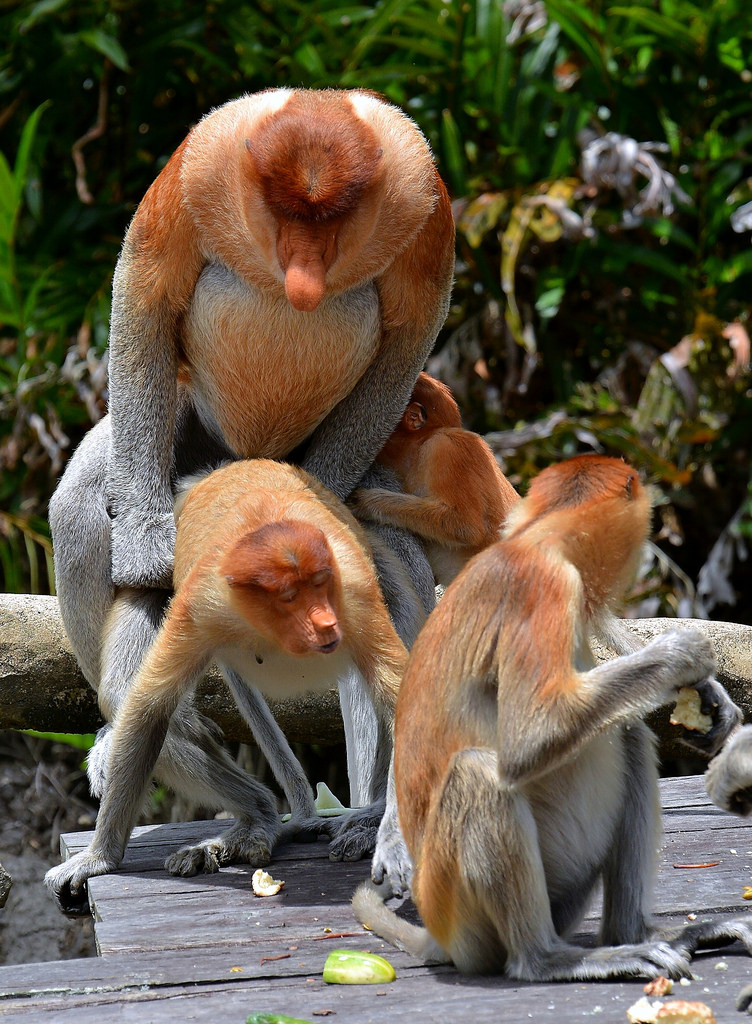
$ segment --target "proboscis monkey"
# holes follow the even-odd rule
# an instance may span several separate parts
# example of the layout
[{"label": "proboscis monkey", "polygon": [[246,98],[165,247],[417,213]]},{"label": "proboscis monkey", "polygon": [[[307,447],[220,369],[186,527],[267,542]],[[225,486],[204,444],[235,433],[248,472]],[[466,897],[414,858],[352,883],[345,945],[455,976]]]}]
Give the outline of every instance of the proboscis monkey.
[{"label": "proboscis monkey", "polygon": [[415,124],[396,108],[365,91],[277,89],[243,97],[215,109],[193,128],[144,197],[129,228],[115,274],[110,340],[109,393],[112,431],[109,491],[113,509],[112,562],[115,585],[170,587],[174,536],[170,476],[178,376],[205,429],[240,457],[282,458],[307,441],[303,465],[342,499],[352,490],[394,427],[446,314],[453,267],[453,226],[449,202],[425,140]]},{"label": "proboscis monkey", "polygon": [[[217,660],[292,806],[291,830],[310,826],[315,814],[312,792],[298,763],[257,691],[282,699],[305,692],[327,690],[338,677],[355,669],[361,674],[390,745],[395,699],[407,656],[386,609],[364,533],[344,505],[304,470],[269,460],[234,461],[197,481],[176,503],[178,517],[174,575],[176,591],[154,643],[141,664],[116,715],[109,745],[105,792],[90,847],[49,872],[45,881],[68,912],[86,909],[86,879],[118,867],[132,827],[166,739],[171,718],[212,661]],[[172,873],[190,875],[236,859],[266,865],[282,830],[271,791],[243,774],[230,759],[205,749],[212,768],[200,780],[210,802],[227,804],[237,816],[236,824],[221,836],[183,849],[169,857],[166,866]],[[374,815],[367,807],[335,827],[347,832]],[[130,601],[127,591],[116,600],[112,615],[118,615],[118,603]]]},{"label": "proboscis monkey", "polygon": [[519,499],[517,492],[501,471],[488,444],[477,434],[463,429],[458,407],[448,386],[421,371],[403,416],[377,458],[378,462],[394,470],[404,491],[397,492],[374,488],[356,490],[351,503],[361,519],[403,527],[426,539],[427,554],[437,581],[445,587],[473,555],[497,540],[506,516]]},{"label": "proboscis monkey", "polygon": [[[738,723],[738,710],[711,675],[715,663],[711,645],[699,631],[668,632],[636,652],[595,667],[587,639],[610,617],[630,578],[649,528],[650,502],[633,469],[619,460],[586,455],[547,469],[534,480],[527,497],[510,513],[503,540],[476,556],[450,586],[414,644],[399,693],[395,724],[395,775],[400,824],[415,866],[411,893],[426,927],[420,928],[395,917],[371,882],[360,887],[353,900],[356,916],[388,940],[425,959],[451,961],[463,972],[497,972],[525,980],[589,979],[628,975],[689,975],[689,959],[697,948],[742,940],[752,951],[752,923],[747,919],[700,922],[659,934],[652,929],[647,912],[659,821],[654,740],[641,718],[654,708],[671,701],[681,686],[695,687],[716,718],[703,746],[712,752]],[[586,950],[565,938],[580,919],[599,876],[605,889],[599,948]]]},{"label": "proboscis monkey", "polygon": [[[366,91],[277,89],[243,97],[213,111],[193,128],[147,192],[130,225],[114,277],[110,338],[110,415],[91,430],[71,460],[49,507],[61,614],[76,657],[109,719],[115,714],[162,618],[171,585],[174,533],[172,506],[175,479],[238,457],[293,458],[343,499],[362,477],[399,418],[447,312],[452,275],[454,230],[449,201],[425,140],[413,121],[394,107]],[[379,574],[398,633],[409,644],[433,600],[433,579],[418,540],[391,528],[380,530],[389,550],[374,549]],[[175,753],[171,772],[175,785],[190,799],[196,777],[202,786],[213,770],[208,729],[188,706],[174,717],[165,750]],[[341,686],[347,729],[356,729],[363,748],[357,763],[370,764],[365,745],[377,746],[357,686]],[[103,792],[110,730],[103,729],[90,759],[90,783],[95,794]],[[117,588],[130,588],[115,617],[109,614]],[[360,792],[384,783],[365,772]]]}]

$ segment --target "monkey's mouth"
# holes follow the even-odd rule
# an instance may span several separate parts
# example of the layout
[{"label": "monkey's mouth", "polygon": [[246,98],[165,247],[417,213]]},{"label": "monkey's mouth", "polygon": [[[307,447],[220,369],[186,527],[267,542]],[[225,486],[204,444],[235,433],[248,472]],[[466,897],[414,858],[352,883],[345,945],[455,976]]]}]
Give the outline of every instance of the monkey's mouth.
[{"label": "monkey's mouth", "polygon": [[319,645],[317,648],[318,651],[325,654],[333,652],[337,648],[339,644],[339,639],[337,638],[325,644]]}]

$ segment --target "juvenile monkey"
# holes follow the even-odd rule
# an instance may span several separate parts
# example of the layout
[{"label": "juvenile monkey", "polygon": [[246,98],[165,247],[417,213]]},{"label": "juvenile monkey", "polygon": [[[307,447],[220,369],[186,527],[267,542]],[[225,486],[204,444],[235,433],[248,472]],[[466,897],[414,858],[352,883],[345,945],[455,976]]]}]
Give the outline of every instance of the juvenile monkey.
[{"label": "juvenile monkey", "polygon": [[[400,824],[415,867],[411,892],[426,928],[404,922],[389,911],[372,882],[360,887],[353,900],[356,916],[388,940],[424,959],[453,962],[462,972],[497,972],[525,980],[591,979],[627,975],[689,975],[689,959],[696,949],[741,939],[752,952],[752,925],[745,919],[697,923],[658,935],[649,925],[648,907],[659,818],[654,741],[641,717],[673,698],[681,686],[695,686],[717,717],[705,744],[712,753],[738,721],[736,709],[711,675],[715,663],[710,643],[697,631],[667,632],[639,651],[595,667],[587,638],[605,626],[633,571],[649,526],[650,502],[633,469],[619,460],[587,455],[544,470],[508,519],[504,539],[477,556],[449,587],[414,644],[398,698],[395,726],[395,775]],[[599,949],[584,949],[567,941],[599,876],[604,882],[604,905]]]},{"label": "juvenile monkey", "polygon": [[[173,761],[158,763],[172,717],[213,659],[217,661],[292,804],[292,830],[308,826],[315,813],[311,790],[296,759],[257,691],[279,698],[328,689],[337,678],[354,669],[360,673],[374,705],[390,753],[394,704],[407,654],[388,616],[364,534],[341,502],[303,470],[269,460],[235,461],[203,478],[179,498],[174,577],[176,590],[162,625],[115,716],[106,769],[107,783],[91,846],[46,874],[46,881],[64,908],[75,911],[86,901],[86,879],[117,868],[153,772],[171,774]],[[167,868],[185,876],[235,860],[265,865],[282,831],[271,791],[243,774],[230,759],[207,749],[212,765],[201,765],[203,790],[211,804],[227,804],[238,818],[236,825],[220,837],[187,847],[168,858]],[[354,812],[345,829],[375,815],[373,807]],[[113,616],[132,598],[127,592],[114,603]]]},{"label": "juvenile monkey", "polygon": [[[49,507],[59,605],[72,648],[108,719],[115,715],[161,621],[172,584],[174,529],[172,507],[175,479],[233,458],[292,456],[342,499],[361,478],[396,423],[447,312],[452,275],[454,230],[449,200],[421,131],[403,112],[365,91],[276,89],[240,98],[213,111],[191,130],[141,201],[127,233],[114,277],[109,356],[109,415],[90,431],[71,460]],[[410,644],[433,600],[433,578],[417,540],[393,528],[379,528],[387,549],[376,546],[373,553],[397,631]],[[187,704],[176,712],[162,756],[179,791],[189,797],[208,786],[222,755],[205,722]],[[384,777],[370,778],[374,728],[357,685],[341,686],[347,730],[355,730],[364,776],[359,791],[385,785]],[[110,730],[103,729],[90,760],[90,783],[96,796],[104,792]],[[129,588],[115,615],[109,614],[118,588]]]},{"label": "juvenile monkey", "polygon": [[448,386],[421,371],[402,419],[377,457],[378,462],[394,470],[405,493],[373,488],[357,489],[351,503],[361,519],[403,527],[425,538],[428,557],[438,583],[446,587],[473,555],[499,539],[499,532],[509,512],[519,499],[519,495],[501,471],[490,448],[479,435],[463,429],[458,407]]}]

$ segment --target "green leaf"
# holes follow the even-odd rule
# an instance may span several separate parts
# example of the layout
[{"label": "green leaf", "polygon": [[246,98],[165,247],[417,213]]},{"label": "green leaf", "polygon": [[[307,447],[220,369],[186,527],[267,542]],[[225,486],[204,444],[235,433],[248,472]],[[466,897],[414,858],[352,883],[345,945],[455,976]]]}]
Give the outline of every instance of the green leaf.
[{"label": "green leaf", "polygon": [[107,58],[119,69],[125,71],[131,71],[126,52],[118,40],[99,29],[94,29],[79,33],[78,38],[87,45]]},{"label": "green leaf", "polygon": [[47,16],[56,13],[66,6],[71,0],[39,0],[41,1],[33,5],[29,14],[18,26],[19,32],[26,33],[36,24]]},{"label": "green leaf", "polygon": [[13,172],[15,198],[18,203],[22,194],[26,179],[30,156],[39,120],[51,101],[45,101],[34,110],[24,126],[20,139]]},{"label": "green leaf", "polygon": [[73,734],[46,732],[41,732],[34,730],[22,730],[25,734],[38,738],[61,743],[86,751],[90,750],[93,746],[96,738],[95,734]]},{"label": "green leaf", "polygon": [[246,1020],[246,1024],[312,1024],[312,1022],[299,1018],[295,1018],[280,1014],[265,1012],[256,1012],[248,1016]]}]

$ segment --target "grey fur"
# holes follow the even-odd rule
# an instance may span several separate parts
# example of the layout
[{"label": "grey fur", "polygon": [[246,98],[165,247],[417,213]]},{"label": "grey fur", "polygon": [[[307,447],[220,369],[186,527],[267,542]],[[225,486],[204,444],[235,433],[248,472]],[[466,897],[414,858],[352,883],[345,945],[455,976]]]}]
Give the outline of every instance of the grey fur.
[{"label": "grey fur", "polygon": [[[97,691],[103,714],[111,722],[125,698],[129,685],[159,628],[170,595],[166,589],[120,588],[116,604],[110,569],[110,513],[106,493],[107,465],[111,459],[110,420],[107,416],[89,433],[75,453],[51,501],[50,514],[61,613],[73,648],[88,680]],[[215,809],[230,809],[239,819],[238,829],[193,848],[188,848],[167,859],[166,868],[178,875],[216,869],[217,865],[247,854],[259,860],[281,835],[278,826],[252,824],[254,810],[261,807],[264,818],[270,794],[235,765],[218,742],[215,729],[186,699],[174,713],[162,750],[152,767],[156,778],[190,800]],[[384,804],[391,737],[379,736],[377,719],[358,684],[343,687],[349,709],[346,737],[351,760],[366,766],[357,784],[368,806],[341,821],[317,819],[313,811],[313,796],[301,768],[273,719],[262,696],[225,668],[225,675],[243,716],[247,718],[291,805],[294,820],[284,828],[284,835],[325,831],[332,835],[331,855],[336,859],[355,859],[373,850]],[[379,572],[400,636],[411,643],[424,618],[432,577],[418,540],[390,529],[371,534]],[[171,477],[217,466],[232,454],[206,433],[189,405],[179,406],[179,425],[188,442],[178,447]],[[103,852],[95,849],[87,864],[62,865],[48,875],[48,883],[69,912],[85,911],[86,895],[82,876],[110,869],[123,853],[114,849]],[[92,793],[105,798],[111,782],[106,776],[113,730],[109,725],[101,729],[89,758],[88,772]],[[384,535],[407,561],[407,566],[384,545]],[[414,577],[422,588],[421,599],[410,580]]]},{"label": "grey fur", "polygon": [[[697,630],[668,632],[639,650],[628,640],[623,656],[594,668],[586,646],[577,658],[582,677],[582,701],[565,712],[550,704],[550,715],[528,737],[512,726],[510,737],[499,736],[497,748],[461,749],[449,762],[441,789],[435,793],[420,858],[437,851],[441,867],[457,864],[452,932],[443,951],[425,929],[401,922],[384,903],[390,886],[366,883],[357,890],[352,903],[357,918],[385,938],[428,963],[447,958],[465,973],[500,972],[521,980],[579,980],[640,975],[691,976],[689,959],[697,949],[741,940],[752,953],[752,924],[745,919],[715,920],[672,929],[655,929],[649,917],[649,904],[659,823],[655,741],[641,720],[643,715],[674,698],[679,686],[702,684],[714,665],[711,645]],[[591,951],[569,943],[565,937],[581,920],[598,877],[603,877],[604,901],[600,947]],[[736,723],[723,701],[715,701],[726,736]],[[614,636],[620,628],[606,623]]]}]

